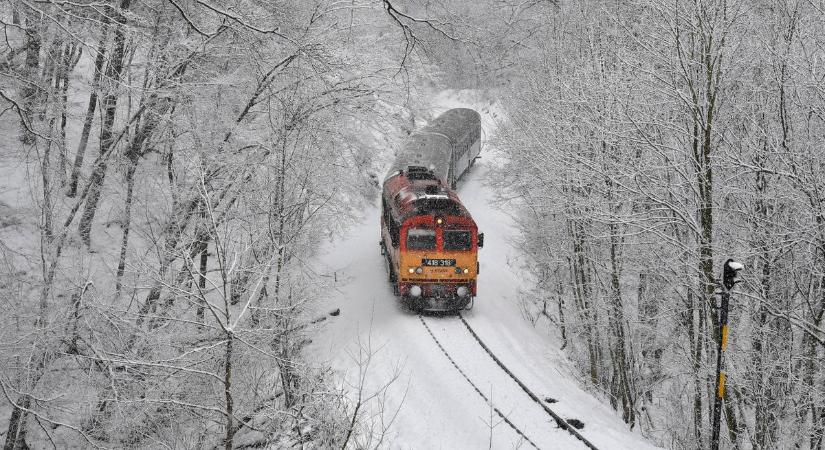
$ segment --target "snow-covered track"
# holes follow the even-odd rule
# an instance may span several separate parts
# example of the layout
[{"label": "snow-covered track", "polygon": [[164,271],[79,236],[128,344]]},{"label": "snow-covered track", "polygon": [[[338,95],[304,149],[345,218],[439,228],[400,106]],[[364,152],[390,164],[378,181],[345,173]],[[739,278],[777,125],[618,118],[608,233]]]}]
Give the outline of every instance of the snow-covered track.
[{"label": "snow-covered track", "polygon": [[[598,450],[596,446],[588,440],[569,423],[550,408],[511,371],[492,351],[481,339],[475,331],[459,312],[458,317],[468,333],[466,340],[468,345],[480,347],[500,369],[505,373],[500,376],[504,379],[509,378],[532,400],[541,407],[544,412],[552,418],[558,428],[564,430],[587,447],[594,450]],[[512,420],[503,413],[500,408],[495,406],[489,397],[483,393],[476,383],[471,380],[469,376],[438,338],[423,316],[419,314],[419,319],[439,348],[449,361],[470,385],[508,426],[527,442],[535,448],[539,448],[535,441],[529,439],[524,431],[514,424]],[[447,333],[460,333],[460,326]]]},{"label": "snow-covered track", "polygon": [[570,424],[551,409],[516,376],[509,370],[481,339],[459,312],[458,316],[473,338],[501,369],[538,405],[546,411],[555,421],[558,426],[568,432],[591,449],[598,450],[596,446],[589,441],[583,436]]},{"label": "snow-covered track", "polygon": [[540,450],[540,449],[525,433],[509,420],[509,418],[493,405],[492,401],[478,388],[455,361],[441,343],[424,320],[423,316],[419,315],[419,319],[426,329],[429,334],[450,362],[462,376],[472,387],[478,395],[482,397],[487,404],[489,404],[496,414],[511,428],[522,438],[534,448]]}]

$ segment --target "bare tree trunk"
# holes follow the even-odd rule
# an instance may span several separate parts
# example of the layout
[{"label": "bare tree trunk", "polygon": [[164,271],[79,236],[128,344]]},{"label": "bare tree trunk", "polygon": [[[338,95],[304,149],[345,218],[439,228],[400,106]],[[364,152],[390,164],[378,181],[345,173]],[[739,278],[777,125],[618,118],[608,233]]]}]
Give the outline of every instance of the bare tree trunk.
[{"label": "bare tree trunk", "polygon": [[[200,254],[200,261],[198,285],[202,292],[206,287],[206,275],[208,260],[208,247],[206,241],[203,244],[203,249]],[[199,299],[198,305],[196,311],[196,321],[202,325],[204,322],[205,307],[203,299]]]},{"label": "bare tree trunk", "polygon": [[649,290],[656,281],[653,277],[650,269],[645,269],[639,276],[637,300],[639,312],[639,321],[642,325],[642,337],[640,341],[642,373],[650,373],[642,379],[643,387],[642,398],[649,403],[653,402],[653,386],[656,380],[661,374],[660,359],[663,351],[657,342],[658,332],[658,325],[659,305],[662,299],[650,295]]},{"label": "bare tree trunk", "polygon": [[[28,7],[25,14],[26,32],[26,54],[24,75],[27,82],[26,82],[21,90],[23,111],[20,111],[22,118],[30,124],[35,116],[34,111],[34,105],[38,104],[38,99],[41,95],[41,91],[39,78],[40,54],[42,39],[40,30],[42,25],[39,17],[33,17],[37,13]],[[21,140],[25,144],[33,144],[35,141],[35,135],[31,132],[25,122],[23,122]]]},{"label": "bare tree trunk", "polygon": [[[775,435],[778,425],[773,395],[775,391],[772,366],[775,362],[774,358],[781,356],[770,350],[776,345],[770,345],[769,341],[774,338],[770,333],[765,302],[773,298],[773,260],[766,235],[769,231],[758,231],[753,246],[758,249],[758,264],[762,267],[759,281],[761,299],[753,315],[754,329],[752,333],[753,364],[754,370],[749,372],[753,373],[754,396],[754,450],[769,449],[775,447]],[[759,223],[754,225],[757,230],[761,230],[770,223],[766,199],[768,184],[767,174],[763,171],[757,171],[755,182],[755,215]],[[761,166],[764,162],[764,158],[758,157],[754,164]]]},{"label": "bare tree trunk", "polygon": [[[811,321],[814,328],[821,330],[825,321],[825,215],[820,208],[816,220],[818,226],[819,238],[817,244],[819,257],[819,273],[823,275],[819,276],[819,297],[814,305]],[[822,400],[812,396],[810,406],[811,420],[812,424],[810,434],[810,448],[818,450],[822,448],[825,437],[825,408],[822,404]],[[811,393],[816,392],[817,388],[815,363],[824,361],[819,349],[825,348],[825,346],[818,346],[816,341],[808,336],[806,337],[810,344],[804,375],[804,381],[806,385],[806,390]],[[821,386],[825,386],[825,382],[820,379]]]},{"label": "bare tree trunk", "polygon": [[584,230],[578,220],[572,220],[569,225],[573,242],[573,257],[571,261],[571,275],[574,281],[574,294],[584,328],[588,352],[589,370],[590,380],[594,385],[598,385],[600,380],[599,373],[599,359],[598,340],[595,335],[596,322],[596,315],[591,305],[591,287],[588,275],[585,251]]},{"label": "bare tree trunk", "polygon": [[[53,211],[51,195],[51,166],[50,162],[51,156],[51,149],[53,140],[49,139],[45,144],[45,148],[41,164],[41,175],[43,191],[43,204],[42,208],[43,222],[43,236],[45,237],[47,244],[51,242],[54,236],[53,223]],[[49,125],[49,137],[51,137],[55,119],[51,118]]]},{"label": "bare tree trunk", "polygon": [[[170,103],[163,99],[159,105],[156,95],[152,94],[148,99],[144,97],[141,101],[141,106],[135,115],[138,119],[135,132],[125,155],[129,163],[126,175],[127,188],[122,226],[123,232],[119,262],[116,277],[116,297],[120,295],[122,277],[124,273],[129,234],[131,226],[131,212],[134,184],[134,175],[145,146],[155,130],[161,117],[170,109]],[[147,72],[143,87],[144,92],[148,89],[148,81],[149,76]],[[143,123],[139,122],[142,117]]]},{"label": "bare tree trunk", "polygon": [[233,424],[233,397],[231,392],[232,374],[232,367],[233,347],[234,337],[232,333],[228,331],[227,338],[224,366],[224,386],[225,408],[226,420],[224,445],[226,450],[232,450],[233,446],[233,439],[236,430]]},{"label": "bare tree trunk", "polygon": [[129,9],[131,0],[121,0],[120,10],[116,11],[115,16],[117,23],[114,40],[115,46],[110,63],[107,67],[106,76],[111,84],[103,100],[104,116],[100,136],[100,153],[95,163],[91,178],[90,190],[78,226],[79,233],[86,247],[91,247],[91,229],[105,178],[107,166],[107,159],[103,158],[113,144],[114,136],[113,130],[119,94],[117,90],[117,85],[122,77],[123,66],[125,51],[125,31],[126,19],[122,12]]},{"label": "bare tree trunk", "polygon": [[[295,360],[294,347],[295,335],[296,331],[293,330],[294,314],[286,313],[278,320],[280,331],[276,344],[279,357],[277,361],[281,383],[284,394],[284,407],[290,408],[298,403],[299,393],[299,382],[300,378],[293,362]],[[287,305],[280,306],[288,311],[291,301],[291,296],[287,296]]]},{"label": "bare tree trunk", "polygon": [[621,275],[618,261],[619,255],[619,238],[616,224],[612,222],[609,226],[610,233],[611,293],[612,307],[608,319],[611,324],[613,347],[611,351],[613,355],[612,360],[617,381],[617,388],[614,395],[621,400],[623,420],[632,427],[635,425],[635,396],[630,382],[632,366],[629,362],[627,348],[628,344],[625,338],[625,323],[620,282]]},{"label": "bare tree trunk", "polygon": [[67,196],[72,197],[76,196],[79,175],[82,167],[97,103],[98,91],[104,67],[106,49],[109,29],[108,22],[109,22],[108,15],[104,15],[103,20],[103,29],[97,49],[93,79],[87,109],[73,166],[70,178]]},{"label": "bare tree trunk", "polygon": [[82,47],[76,44],[70,43],[64,45],[63,53],[57,78],[59,97],[60,123],[60,138],[58,142],[59,147],[58,178],[61,186],[65,186],[66,182],[67,159],[66,142],[67,107],[68,101],[68,91],[70,75],[76,66],[82,54]]},{"label": "bare tree trunk", "polygon": [[561,349],[563,350],[568,344],[567,334],[566,327],[566,323],[564,315],[564,290],[562,282],[560,277],[559,277],[556,284],[557,285],[558,305],[559,318],[561,338],[562,338],[562,344]]},{"label": "bare tree trunk", "polygon": [[12,10],[12,23],[15,25],[21,25],[20,14],[20,9],[19,0],[11,0],[12,6],[11,5]]},{"label": "bare tree trunk", "polygon": [[127,170],[126,177],[127,188],[125,204],[125,208],[122,226],[123,230],[121,246],[116,276],[116,280],[115,299],[120,296],[122,285],[122,280],[125,270],[126,258],[128,246],[128,240],[131,224],[131,209],[133,201],[134,180],[134,176],[138,163],[138,155],[130,155],[128,159],[129,163]]},{"label": "bare tree trunk", "polygon": [[26,442],[27,416],[27,411],[31,404],[31,397],[27,395],[21,396],[13,410],[10,418],[4,446],[4,450],[28,450],[28,446]]},{"label": "bare tree trunk", "polygon": [[687,296],[686,307],[684,312],[685,320],[684,324],[688,332],[688,338],[689,350],[692,361],[693,377],[693,430],[696,441],[697,448],[705,448],[704,435],[703,404],[703,388],[704,382],[701,377],[701,360],[699,356],[701,351],[701,341],[700,332],[701,326],[697,326],[697,321],[701,319],[697,313],[696,300],[693,290],[688,287]]},{"label": "bare tree trunk", "polygon": [[[181,208],[176,211],[165,228],[164,233],[166,237],[160,263],[158,270],[159,277],[165,276],[176,259],[175,250],[179,242],[184,236],[184,232],[194,214],[202,207],[203,200],[198,196],[187,203],[185,208]],[[136,325],[140,327],[145,320],[145,315],[156,307],[164,287],[164,283],[157,283],[149,292],[143,304],[140,306]],[[130,340],[131,342],[137,337],[133,336]],[[131,347],[131,343],[126,347]]]}]

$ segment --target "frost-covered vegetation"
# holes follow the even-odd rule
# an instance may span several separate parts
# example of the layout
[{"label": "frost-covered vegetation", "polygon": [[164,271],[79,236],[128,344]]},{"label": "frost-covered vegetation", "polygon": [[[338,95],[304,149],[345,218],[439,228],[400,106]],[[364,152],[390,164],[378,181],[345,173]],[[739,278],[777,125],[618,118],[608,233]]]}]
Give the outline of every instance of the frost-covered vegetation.
[{"label": "frost-covered vegetation", "polygon": [[[312,444],[321,447],[341,444],[358,425],[340,387],[323,367],[303,359],[300,352],[327,311],[312,304],[323,294],[325,280],[306,263],[319,243],[345,229],[372,191],[368,175],[373,169],[377,130],[392,130],[393,100],[404,87],[393,84],[406,44],[381,5],[327,2],[118,1],[114,2],[3,2],[0,6],[5,38],[2,53],[2,156],[4,181],[0,254],[3,315],[0,330],[0,413],[6,450],[53,442],[56,446],[187,447]],[[370,50],[382,32],[392,36],[381,54]]]},{"label": "frost-covered vegetation", "polygon": [[503,175],[521,205],[524,242],[539,281],[530,310],[536,319],[547,318],[558,331],[592,387],[603,392],[625,419],[673,448],[704,448],[708,446],[716,371],[718,285],[723,262],[732,257],[745,263],[742,282],[733,291],[722,431],[724,448],[824,448],[825,413],[825,150],[825,85],[822,78],[825,37],[825,11],[820,1],[677,1],[641,0],[628,2],[564,2],[542,33],[543,47],[524,51],[522,75],[506,101],[509,120],[496,137],[500,146],[510,150],[510,163]]},{"label": "frost-covered vegetation", "polygon": [[320,242],[338,239],[375,197],[383,166],[405,134],[421,124],[421,91],[476,88],[505,109],[494,141],[507,163],[490,180],[519,213],[526,267],[536,276],[536,288],[524,295],[526,318],[558,335],[589,389],[609,401],[626,423],[666,447],[691,449],[708,447],[716,358],[716,279],[728,256],[744,261],[743,281],[734,292],[723,429],[723,447],[822,449],[825,426],[825,82],[825,6],[820,0],[636,0],[625,2],[514,0],[278,0],[92,0],[65,1],[5,0],[0,2],[0,272],[0,434],[6,450],[34,447],[365,447],[385,445],[386,423],[369,423],[360,402],[370,400],[302,352],[329,311],[322,302],[330,280],[312,261]]}]

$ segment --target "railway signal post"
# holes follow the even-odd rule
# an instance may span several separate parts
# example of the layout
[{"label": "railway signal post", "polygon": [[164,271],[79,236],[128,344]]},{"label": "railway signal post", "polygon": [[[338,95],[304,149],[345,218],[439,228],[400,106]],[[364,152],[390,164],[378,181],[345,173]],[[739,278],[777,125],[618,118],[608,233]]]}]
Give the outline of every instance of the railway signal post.
[{"label": "railway signal post", "polygon": [[728,312],[730,292],[738,281],[738,272],[744,268],[742,264],[729,258],[725,263],[723,269],[723,288],[721,294],[721,302],[719,310],[719,315],[720,339],[718,345],[717,363],[716,394],[713,411],[713,418],[711,442],[711,450],[718,450],[720,441],[720,423],[722,404],[725,391],[725,374],[723,370],[724,359],[723,356],[726,349],[728,336]]}]

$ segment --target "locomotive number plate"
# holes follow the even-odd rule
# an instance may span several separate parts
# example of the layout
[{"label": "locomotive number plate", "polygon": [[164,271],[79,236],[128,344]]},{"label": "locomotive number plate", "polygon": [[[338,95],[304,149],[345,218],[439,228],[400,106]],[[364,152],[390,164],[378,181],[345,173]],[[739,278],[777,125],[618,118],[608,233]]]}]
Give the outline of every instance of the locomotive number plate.
[{"label": "locomotive number plate", "polygon": [[456,265],[456,259],[434,259],[422,258],[422,266],[441,267],[450,267]]}]

